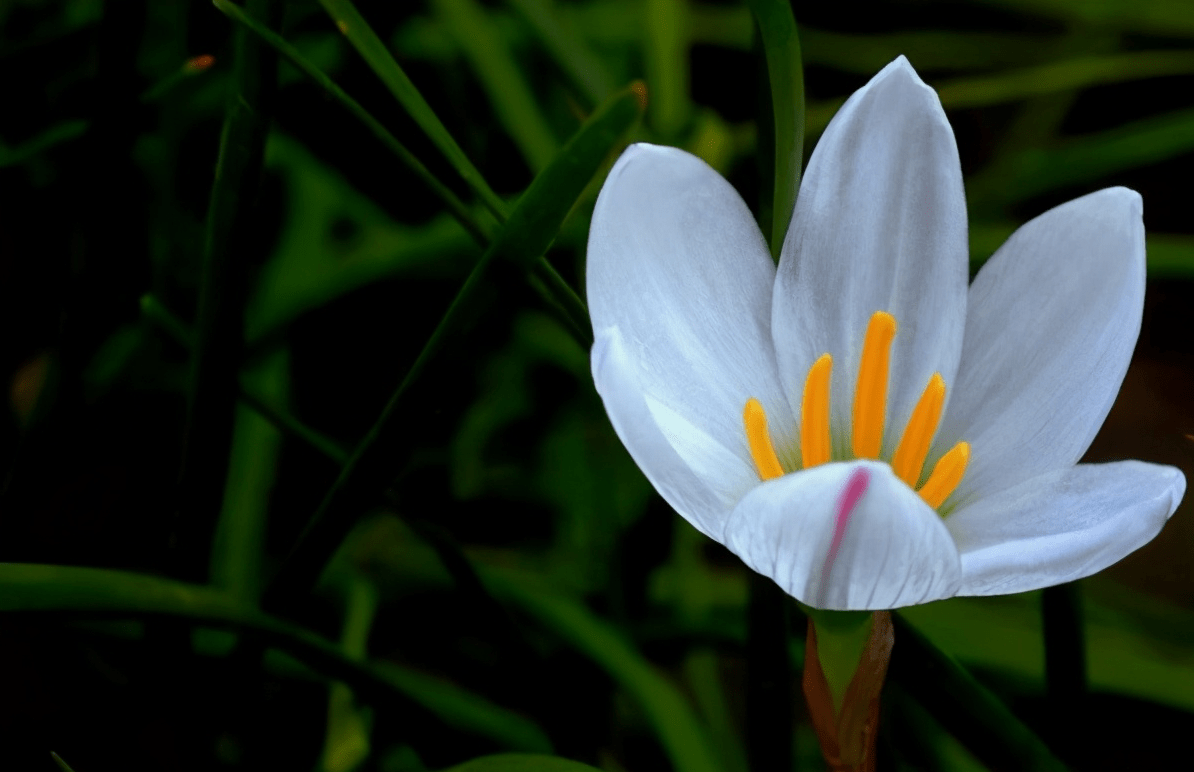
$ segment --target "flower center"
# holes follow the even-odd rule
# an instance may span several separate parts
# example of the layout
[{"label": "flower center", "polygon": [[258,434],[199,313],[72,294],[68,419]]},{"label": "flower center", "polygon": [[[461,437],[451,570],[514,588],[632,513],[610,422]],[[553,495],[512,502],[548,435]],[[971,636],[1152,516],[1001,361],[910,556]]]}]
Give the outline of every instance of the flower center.
[{"label": "flower center", "polygon": [[[880,459],[885,422],[891,345],[897,330],[896,320],[888,312],[878,311],[870,319],[863,344],[853,405],[851,434],[853,458]],[[946,387],[940,373],[933,373],[913,410],[890,460],[893,470],[909,487],[916,489],[943,409]],[[825,352],[814,362],[807,375],[801,403],[800,446],[803,468],[810,468],[831,461],[830,400],[831,355]],[[785,473],[772,444],[764,409],[757,399],[749,398],[744,409],[744,423],[750,452],[762,480],[772,479]],[[970,445],[961,440],[940,458],[918,493],[934,509],[939,508],[961,482],[969,459]]]}]

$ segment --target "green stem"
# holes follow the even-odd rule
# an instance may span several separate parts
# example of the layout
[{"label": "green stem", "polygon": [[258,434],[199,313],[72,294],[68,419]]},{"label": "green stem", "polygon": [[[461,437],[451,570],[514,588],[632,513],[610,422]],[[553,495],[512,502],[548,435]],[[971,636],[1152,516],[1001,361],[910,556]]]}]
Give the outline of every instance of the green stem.
[{"label": "green stem", "polygon": [[[171,565],[184,577],[201,578],[207,573],[208,558],[224,491],[238,385],[238,370],[243,348],[244,313],[248,256],[244,246],[253,242],[252,234],[256,226],[254,203],[259,187],[277,77],[277,62],[274,53],[244,32],[236,36],[234,73],[207,216],[207,226],[188,399],[187,418],[179,486],[179,505],[174,526],[175,555]],[[249,5],[273,25],[279,25],[284,5],[276,0],[250,0]]]}]

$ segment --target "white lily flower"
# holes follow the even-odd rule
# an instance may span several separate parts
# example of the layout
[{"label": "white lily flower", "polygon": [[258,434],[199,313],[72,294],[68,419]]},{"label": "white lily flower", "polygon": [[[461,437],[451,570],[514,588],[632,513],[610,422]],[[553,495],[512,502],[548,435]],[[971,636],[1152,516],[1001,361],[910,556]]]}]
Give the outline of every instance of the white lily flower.
[{"label": "white lily flower", "polygon": [[938,99],[901,56],[850,98],[836,115],[811,156],[777,270],[757,225],[735,190],[701,160],[677,149],[640,144],[628,148],[609,174],[594,210],[588,248],[587,294],[595,332],[591,372],[616,432],[654,487],[688,521],[804,603],[828,609],[883,610],[954,596],[1021,592],[1088,576],[1153,539],[1184,495],[1185,477],[1175,468],[1133,461],[1076,465],[1108,413],[1127,369],[1141,323],[1146,278],[1141,196],[1125,188],[1106,189],[1058,206],[1018,229],[969,285],[966,211],[956,142]]}]

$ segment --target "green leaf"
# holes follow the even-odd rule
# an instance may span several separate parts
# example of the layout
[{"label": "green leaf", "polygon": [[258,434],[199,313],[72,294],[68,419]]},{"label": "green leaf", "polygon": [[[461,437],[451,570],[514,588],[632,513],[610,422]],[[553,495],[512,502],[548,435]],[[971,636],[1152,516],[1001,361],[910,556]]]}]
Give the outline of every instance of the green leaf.
[{"label": "green leaf", "polygon": [[653,726],[676,772],[715,772],[720,769],[716,755],[708,744],[708,732],[678,689],[638,652],[615,628],[589,612],[583,605],[544,586],[532,579],[506,572],[490,571],[485,573],[486,582],[494,593],[514,603],[557,634],[603,669],[639,703]]},{"label": "green leaf", "polygon": [[596,768],[577,762],[557,757],[525,754],[503,754],[478,758],[453,767],[445,772],[597,772]]},{"label": "green leaf", "polygon": [[342,89],[327,75],[279,35],[243,11],[229,0],[212,0],[219,10],[258,36],[314,82],[321,87],[356,118],[388,149],[397,156],[400,161],[416,174],[447,207],[452,214],[477,241],[483,244],[488,241],[487,227],[481,224],[469,209],[400,142],[374,117]]},{"label": "green leaf", "polygon": [[688,77],[688,4],[682,0],[645,0],[645,26],[632,27],[645,32],[645,65],[648,100],[648,118],[652,126],[665,141],[675,141],[687,121],[691,110]]},{"label": "green leaf", "polygon": [[[496,298],[495,270],[514,268],[523,271],[535,270],[546,264],[541,259],[571,209],[599,169],[640,115],[639,101],[629,89],[614,97],[583,126],[520,198],[510,216],[461,289],[368,434],[362,440],[302,534],[298,545],[282,568],[270,593],[274,603],[297,604],[314,582],[326,561],[364,509],[364,497],[376,492],[410,448],[406,446],[403,428],[408,390],[449,341],[457,340]],[[587,313],[578,299],[574,313],[587,324]]]},{"label": "green leaf", "polygon": [[[262,585],[261,565],[265,548],[266,521],[283,434],[273,423],[243,402],[236,410],[232,445],[222,507],[210,558],[210,575],[212,584],[223,589],[236,599],[250,606],[257,603]],[[242,375],[245,389],[262,396],[274,404],[286,404],[289,382],[289,352],[287,348],[278,348],[252,364]]]},{"label": "green leaf", "polygon": [[800,43],[790,3],[786,0],[747,0],[755,16],[767,64],[774,132],[774,190],[772,199],[770,245],[773,258],[778,259],[795,205],[802,171],[805,122],[804,87]]},{"label": "green leaf", "polygon": [[1084,56],[1032,67],[1021,68],[983,77],[973,77],[934,84],[943,105],[950,109],[966,109],[1016,101],[1036,96],[1099,85],[1194,73],[1194,53],[1185,51],[1143,51],[1100,56]]},{"label": "green leaf", "polygon": [[972,211],[996,211],[1029,198],[1064,187],[1103,181],[1114,173],[1161,162],[1194,150],[1194,110],[1187,109],[1140,120],[1098,133],[1065,140],[1054,146],[1028,149],[1004,158],[967,182],[967,192]]},{"label": "green leaf", "polygon": [[445,157],[461,177],[499,219],[504,219],[507,206],[492,189],[453,138],[381,40],[369,26],[350,0],[319,0],[341,32]]},{"label": "green leaf", "polygon": [[1001,700],[983,686],[950,656],[939,649],[899,614],[893,614],[896,648],[889,670],[889,678],[898,682],[909,694],[927,707],[949,731],[959,738],[980,761],[994,768],[1059,772],[1066,768],[1036,734],[1018,719]]},{"label": "green leaf", "polygon": [[[1148,233],[1146,237],[1146,261],[1148,276],[1152,278],[1188,278],[1194,276],[1194,236],[1158,233]],[[971,256],[970,263],[972,273],[984,264],[1017,228],[1013,224],[972,223],[970,227]]]},{"label": "green leaf", "polygon": [[375,667],[392,683],[443,720],[447,725],[468,733],[494,740],[505,746],[528,751],[550,753],[553,749],[551,741],[534,721],[495,705],[482,697],[445,681],[414,670],[387,663],[375,663]]},{"label": "green leaf", "polygon": [[462,688],[390,663],[358,661],[342,652],[341,647],[309,631],[247,607],[224,593],[210,588],[130,572],[38,564],[0,563],[0,612],[53,612],[63,614],[144,619],[165,616],[200,626],[250,633],[267,645],[282,650],[328,678],[343,681],[365,699],[392,704],[404,711],[417,706],[457,729],[489,739],[513,749],[536,752],[552,749],[544,733],[535,723]]},{"label": "green leaf", "polygon": [[1109,28],[1123,31],[1146,32],[1171,37],[1179,35],[1194,36],[1194,16],[1190,12],[1189,4],[1183,0],[1088,0],[1082,3],[1069,0],[982,0],[985,4],[1023,12],[1035,16],[1055,19],[1075,27]]},{"label": "green leaf", "polygon": [[[235,36],[235,62],[206,219],[206,229],[187,396],[187,415],[178,492],[179,505],[173,537],[176,546],[172,562],[179,575],[189,578],[205,575],[210,567],[210,550],[225,489],[238,389],[238,373],[244,349],[244,316],[248,281],[249,245],[262,226],[254,204],[261,182],[264,154],[277,86],[277,58],[275,52],[245,30],[237,28]],[[279,0],[250,0],[249,6],[266,18],[266,27],[280,25],[284,4]]]},{"label": "green leaf", "polygon": [[567,77],[582,91],[589,107],[600,104],[615,90],[615,80],[603,63],[590,48],[586,40],[575,31],[575,26],[566,23],[550,0],[510,0],[510,4],[521,14]]},{"label": "green leaf", "polygon": [[[395,222],[385,211],[291,137],[274,132],[267,149],[266,164],[286,180],[287,206],[274,254],[262,271],[258,287],[247,309],[247,334],[250,342],[274,333],[302,314],[357,289],[387,277],[434,274],[455,277],[464,276],[475,260],[473,242],[444,214],[418,227]],[[350,237],[337,236],[347,224]]]},{"label": "green leaf", "polygon": [[540,109],[536,98],[514,60],[504,40],[490,24],[488,12],[473,0],[434,0],[434,7],[458,42],[488,98],[501,125],[513,141],[534,173],[541,171],[553,157],[558,147],[558,142]]}]

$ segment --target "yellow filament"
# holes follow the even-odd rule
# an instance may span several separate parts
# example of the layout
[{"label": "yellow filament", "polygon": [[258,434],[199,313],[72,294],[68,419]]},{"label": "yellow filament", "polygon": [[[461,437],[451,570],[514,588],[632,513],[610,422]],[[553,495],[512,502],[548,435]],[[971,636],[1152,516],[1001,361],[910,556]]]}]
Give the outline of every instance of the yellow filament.
[{"label": "yellow filament", "polygon": [[954,447],[938,460],[931,475],[919,492],[922,498],[934,509],[940,507],[961,481],[966,469],[970,453],[970,446],[966,441],[956,443]]},{"label": "yellow filament", "polygon": [[892,467],[898,477],[911,487],[915,487],[919,479],[924,462],[927,455],[942,412],[946,388],[940,373],[934,373],[913,411],[892,459]]},{"label": "yellow filament", "polygon": [[801,454],[804,468],[810,468],[830,461],[830,380],[832,369],[832,358],[827,352],[817,359],[808,372],[803,393],[801,409]]},{"label": "yellow filament", "polygon": [[853,411],[853,451],[857,458],[878,458],[881,448],[885,414],[890,353],[891,344],[896,332],[896,321],[892,315],[878,310],[871,317],[866,333],[861,357]]},{"label": "yellow filament", "polygon": [[783,475],[784,473],[775,452],[768,432],[766,414],[760,402],[752,397],[746,403],[744,410],[744,424],[751,455],[762,480],[769,480]]}]

